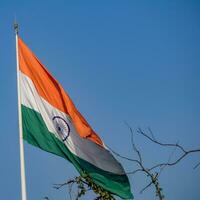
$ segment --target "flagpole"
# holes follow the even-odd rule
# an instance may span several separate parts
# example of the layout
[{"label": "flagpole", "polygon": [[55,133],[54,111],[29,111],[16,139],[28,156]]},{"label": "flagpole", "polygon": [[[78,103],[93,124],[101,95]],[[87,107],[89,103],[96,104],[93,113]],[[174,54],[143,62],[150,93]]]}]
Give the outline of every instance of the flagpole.
[{"label": "flagpole", "polygon": [[19,27],[17,23],[15,21],[14,26],[14,27],[16,38],[16,55],[17,73],[17,84],[18,102],[18,112],[19,132],[19,136],[20,154],[20,164],[21,182],[21,198],[22,200],[26,200],[26,185],[25,168],[24,151],[23,135],[22,130],[22,118],[21,107],[21,103],[20,98],[21,100],[20,88],[19,71],[19,63],[18,46],[18,31]]}]

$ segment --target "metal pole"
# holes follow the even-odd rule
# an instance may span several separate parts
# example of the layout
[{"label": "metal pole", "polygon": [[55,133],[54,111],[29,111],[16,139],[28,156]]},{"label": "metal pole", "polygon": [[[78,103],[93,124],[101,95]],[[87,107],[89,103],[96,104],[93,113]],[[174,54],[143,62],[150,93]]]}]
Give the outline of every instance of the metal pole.
[{"label": "metal pole", "polygon": [[19,136],[20,154],[20,162],[21,180],[21,194],[22,200],[26,200],[26,185],[25,168],[24,151],[23,135],[22,130],[22,121],[21,104],[21,98],[19,74],[19,63],[18,46],[18,30],[19,28],[17,23],[14,23],[14,28],[16,36],[16,54],[17,72],[17,84],[18,102],[18,112],[19,130]]}]

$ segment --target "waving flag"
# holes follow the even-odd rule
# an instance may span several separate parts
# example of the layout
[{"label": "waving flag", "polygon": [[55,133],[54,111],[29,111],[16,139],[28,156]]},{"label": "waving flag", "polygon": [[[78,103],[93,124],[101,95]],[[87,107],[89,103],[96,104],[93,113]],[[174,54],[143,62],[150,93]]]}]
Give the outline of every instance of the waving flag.
[{"label": "waving flag", "polygon": [[132,198],[129,181],[121,165],[106,148],[101,139],[94,131],[77,109],[68,95],[61,86],[41,63],[31,51],[23,42],[19,37],[18,40],[19,70],[20,95],[22,119],[23,137],[27,142],[48,152],[58,155],[70,161],[82,176],[86,172],[96,184],[113,193],[125,199],[128,199]]}]

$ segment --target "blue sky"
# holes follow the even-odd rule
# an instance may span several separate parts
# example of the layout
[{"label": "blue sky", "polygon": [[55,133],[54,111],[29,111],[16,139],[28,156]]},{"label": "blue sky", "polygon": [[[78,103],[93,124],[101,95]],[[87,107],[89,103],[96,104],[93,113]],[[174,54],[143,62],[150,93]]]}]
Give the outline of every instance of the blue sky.
[{"label": "blue sky", "polygon": [[[131,149],[130,134],[123,122],[125,119],[134,128],[141,127],[145,129],[150,126],[156,135],[161,141],[172,142],[179,142],[187,148],[200,147],[200,77],[200,5],[199,1],[170,0],[166,1],[103,1],[44,1],[35,0],[23,1],[0,0],[0,63],[1,69],[0,80],[1,102],[0,155],[1,161],[0,170],[1,174],[0,189],[1,200],[20,199],[19,149],[17,111],[16,72],[15,45],[15,36],[12,27],[15,15],[20,25],[20,35],[42,62],[60,82],[69,94],[82,114],[103,139],[105,143],[123,155],[135,156]],[[63,159],[47,153],[25,143],[25,152],[28,200],[38,200],[48,195],[51,200],[58,200],[69,199],[65,189],[58,191],[52,189],[52,184],[62,182],[77,175],[73,166]],[[193,166],[199,161],[199,155],[193,155],[184,160],[178,165],[163,172],[160,180],[166,199],[200,200],[200,168],[193,170]],[[159,161],[165,161],[171,151],[163,150],[148,142],[144,138],[136,136],[135,141],[138,145],[148,166]],[[129,177],[136,200],[144,200],[155,199],[153,189],[148,189],[143,195],[139,194],[140,189],[148,183],[146,177],[139,175]],[[127,171],[135,168],[134,164],[121,160]],[[84,199],[92,199],[91,194]]]}]

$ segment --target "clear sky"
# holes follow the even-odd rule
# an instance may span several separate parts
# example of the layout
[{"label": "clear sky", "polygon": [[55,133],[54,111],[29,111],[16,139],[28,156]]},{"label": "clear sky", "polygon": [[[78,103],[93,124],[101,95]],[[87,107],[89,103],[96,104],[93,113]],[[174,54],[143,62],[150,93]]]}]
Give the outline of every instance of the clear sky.
[{"label": "clear sky", "polygon": [[[0,188],[0,198],[6,200],[20,200],[19,150],[17,110],[15,38],[12,26],[15,14],[20,26],[20,35],[37,56],[60,82],[74,101],[77,107],[96,131],[103,139],[106,144],[122,154],[129,156],[135,156],[131,149],[130,134],[123,122],[124,120],[128,121],[133,128],[141,127],[145,130],[149,125],[157,137],[164,142],[179,142],[187,148],[200,147],[200,25],[200,2],[192,0],[144,1],[111,1],[72,1],[62,0],[50,1],[30,0],[23,1],[0,0],[0,65],[1,69],[0,78],[1,103],[0,128],[0,171],[1,175]],[[77,175],[74,167],[65,160],[26,144],[25,145],[25,152],[28,200],[38,200],[48,195],[51,200],[57,200],[70,199],[65,190],[57,191],[52,188],[52,183],[60,183]],[[192,167],[200,160],[199,154],[191,156],[184,160],[178,165],[163,172],[160,182],[167,200],[200,200],[200,168],[193,171]],[[167,160],[169,151],[163,150],[142,138],[137,136],[135,140],[143,154],[147,166],[157,162]],[[154,192],[151,188],[143,194],[139,194],[140,189],[148,183],[146,177],[139,175],[129,177],[136,200],[155,200]],[[134,164],[120,160],[127,171],[135,169]],[[92,199],[91,195],[84,199]]]}]

